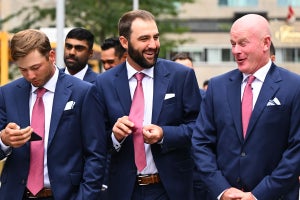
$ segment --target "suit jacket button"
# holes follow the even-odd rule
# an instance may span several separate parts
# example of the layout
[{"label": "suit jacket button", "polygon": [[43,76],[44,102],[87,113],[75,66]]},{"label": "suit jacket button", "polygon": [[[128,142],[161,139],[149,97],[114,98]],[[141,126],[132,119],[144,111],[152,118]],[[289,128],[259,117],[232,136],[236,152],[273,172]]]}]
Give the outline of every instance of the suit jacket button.
[{"label": "suit jacket button", "polygon": [[245,157],[246,155],[245,151],[244,153],[243,151],[241,154],[242,157]]},{"label": "suit jacket button", "polygon": [[239,176],[238,178],[237,176],[236,182],[239,183],[241,181]]}]

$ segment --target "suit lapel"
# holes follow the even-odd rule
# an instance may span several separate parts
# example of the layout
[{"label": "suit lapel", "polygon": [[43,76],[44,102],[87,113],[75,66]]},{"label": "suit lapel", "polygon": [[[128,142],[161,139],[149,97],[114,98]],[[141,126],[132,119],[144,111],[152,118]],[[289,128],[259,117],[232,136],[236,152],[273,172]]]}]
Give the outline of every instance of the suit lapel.
[{"label": "suit lapel", "polygon": [[279,88],[279,87],[278,83],[282,80],[279,73],[274,64],[273,63],[267,75],[263,84],[257,100],[250,119],[246,138],[250,135],[254,126],[257,122],[264,109],[265,109],[267,104],[270,99],[273,99],[275,94]]},{"label": "suit lapel", "polygon": [[20,124],[21,128],[23,128],[30,125],[30,118],[29,99],[31,90],[31,86],[29,82],[25,81],[25,78],[24,80],[21,84],[17,85],[17,89],[16,87],[17,92],[14,94],[16,94],[15,103],[14,105],[16,105],[16,110],[18,113],[17,117],[18,116],[19,116]]},{"label": "suit lapel", "polygon": [[154,81],[153,100],[152,119],[152,123],[157,124],[158,119],[161,111],[165,95],[170,81],[168,77],[169,73],[169,72],[165,65],[161,64],[162,63],[158,61],[154,68]]},{"label": "suit lapel", "polygon": [[112,81],[113,81],[119,101],[121,104],[126,115],[129,115],[131,104],[131,98],[130,93],[129,84],[126,66],[125,61],[117,72],[116,72],[115,76]]},{"label": "suit lapel", "polygon": [[73,84],[67,81],[66,80],[66,75],[62,73],[60,73],[56,85],[54,97],[53,102],[52,112],[50,126],[48,144],[48,149],[51,144],[52,141],[55,134],[66,104],[70,97],[72,92],[70,88]]},{"label": "suit lapel", "polygon": [[242,132],[241,112],[241,91],[242,75],[237,69],[234,74],[229,78],[229,83],[227,86],[227,96],[229,104],[233,119],[235,125],[236,131],[241,142],[243,141]]}]

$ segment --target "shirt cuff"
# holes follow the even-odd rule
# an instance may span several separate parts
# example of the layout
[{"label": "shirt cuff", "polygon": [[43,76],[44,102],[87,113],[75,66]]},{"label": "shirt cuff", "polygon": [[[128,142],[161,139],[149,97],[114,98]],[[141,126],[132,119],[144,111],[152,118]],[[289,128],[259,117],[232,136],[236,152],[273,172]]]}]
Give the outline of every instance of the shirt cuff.
[{"label": "shirt cuff", "polygon": [[113,133],[112,132],[111,136],[113,144],[114,147],[117,152],[120,150],[121,146],[121,145],[124,141],[126,138],[126,137],[120,142],[118,142],[118,141],[115,137]]}]

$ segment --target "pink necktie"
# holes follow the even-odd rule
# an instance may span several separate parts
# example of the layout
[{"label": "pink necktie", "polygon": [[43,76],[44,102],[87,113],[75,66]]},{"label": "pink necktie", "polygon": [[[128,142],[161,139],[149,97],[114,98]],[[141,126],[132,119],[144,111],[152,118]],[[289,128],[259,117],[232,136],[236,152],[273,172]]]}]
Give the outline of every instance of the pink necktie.
[{"label": "pink necktie", "polygon": [[142,133],[143,122],[144,116],[144,97],[142,85],[142,79],[146,76],[142,73],[137,73],[134,75],[137,80],[137,85],[134,94],[130,111],[129,118],[135,125],[133,131],[134,153],[135,151],[135,163],[137,167],[138,171],[142,171],[146,166],[146,156],[145,152],[144,141]]},{"label": "pink necktie", "polygon": [[255,79],[256,78],[252,75],[251,74],[248,78],[244,91],[243,97],[242,100],[242,117],[243,135],[245,139],[246,135],[246,134],[250,118],[251,114],[252,114],[253,104],[253,96],[251,84]]},{"label": "pink necktie", "polygon": [[37,97],[32,111],[32,115],[31,126],[35,132],[43,138],[43,140],[35,141],[31,141],[30,144],[30,166],[28,178],[27,183],[27,187],[33,195],[36,195],[44,186],[44,143],[45,121],[45,112],[44,107],[43,98],[42,98],[46,91],[46,89],[44,88],[38,88],[37,91]]}]

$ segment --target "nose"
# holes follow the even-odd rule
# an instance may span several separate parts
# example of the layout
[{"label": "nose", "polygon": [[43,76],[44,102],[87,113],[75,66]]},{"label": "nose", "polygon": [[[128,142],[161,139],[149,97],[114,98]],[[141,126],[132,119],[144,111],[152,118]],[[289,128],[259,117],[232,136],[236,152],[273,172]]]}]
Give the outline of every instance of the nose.
[{"label": "nose", "polygon": [[237,54],[241,52],[240,51],[239,45],[234,45],[236,46],[232,46],[232,52],[233,54]]},{"label": "nose", "polygon": [[36,76],[34,72],[30,70],[29,71],[28,69],[27,74],[28,79],[33,80]]},{"label": "nose", "polygon": [[157,47],[157,44],[155,39],[153,38],[149,40],[149,42],[148,47],[153,49]]}]

